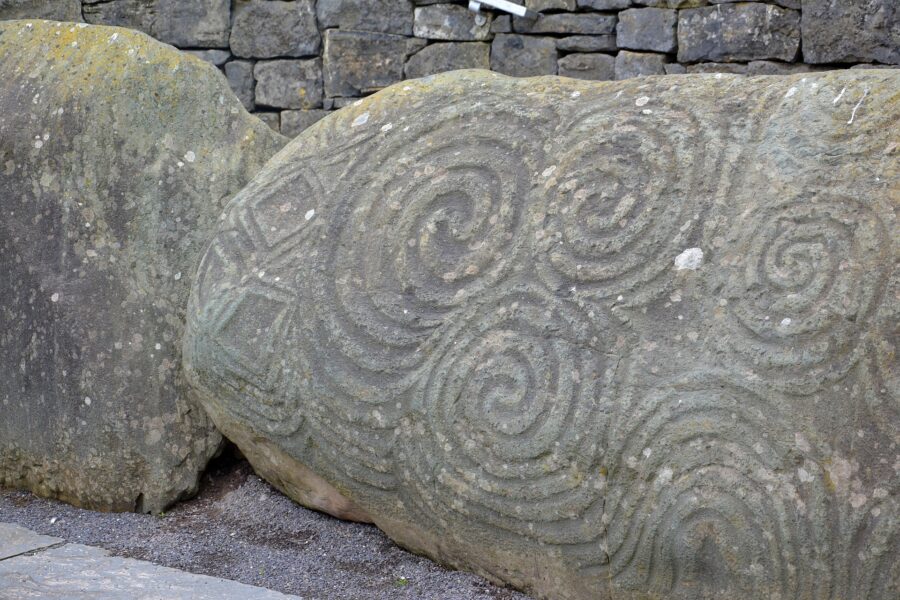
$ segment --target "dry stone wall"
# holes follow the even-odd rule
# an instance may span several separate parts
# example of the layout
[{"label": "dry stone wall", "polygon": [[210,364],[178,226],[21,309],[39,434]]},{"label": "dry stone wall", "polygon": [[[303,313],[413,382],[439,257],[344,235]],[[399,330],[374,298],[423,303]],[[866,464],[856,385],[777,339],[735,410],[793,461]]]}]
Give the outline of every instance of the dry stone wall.
[{"label": "dry stone wall", "polygon": [[724,72],[752,75],[790,73],[824,69],[900,65],[900,4],[894,0],[769,0],[753,2],[726,0],[526,0],[528,6],[541,15],[536,19],[523,19],[486,11],[479,15],[468,11],[464,1],[415,0],[0,0],[0,18],[47,18],[135,28],[208,60],[224,71],[234,91],[246,107],[283,134],[293,136],[330,112],[395,82],[461,68],[482,68],[516,76],[557,74],[581,79],[604,80],[661,74]]}]

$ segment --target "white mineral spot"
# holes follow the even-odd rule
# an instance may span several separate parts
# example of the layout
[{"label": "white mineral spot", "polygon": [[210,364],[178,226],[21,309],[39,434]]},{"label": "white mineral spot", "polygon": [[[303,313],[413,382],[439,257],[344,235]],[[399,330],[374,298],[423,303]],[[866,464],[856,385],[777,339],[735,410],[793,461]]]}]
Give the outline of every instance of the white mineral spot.
[{"label": "white mineral spot", "polygon": [[792,322],[793,321],[789,318],[784,318],[780,323],[781,327],[785,327],[789,326]]},{"label": "white mineral spot", "polygon": [[653,111],[648,108],[646,108],[640,112],[642,113],[640,114],[648,115],[652,115],[653,113]]},{"label": "white mineral spot", "polygon": [[863,494],[856,493],[852,493],[850,497],[850,503],[853,508],[859,508],[863,506],[867,501],[867,497]]},{"label": "white mineral spot", "polygon": [[381,131],[384,132],[390,131],[393,127],[393,124],[391,123],[387,123],[381,127]]},{"label": "white mineral spot", "polygon": [[177,272],[174,276],[175,281],[180,280],[181,276],[182,278],[182,274],[181,272]]},{"label": "white mineral spot", "polygon": [[815,478],[807,471],[802,467],[798,469],[798,476],[801,482],[806,483],[812,482]]},{"label": "white mineral spot", "polygon": [[676,270],[697,270],[702,266],[703,262],[704,254],[701,248],[694,247],[685,250],[674,259]]},{"label": "white mineral spot", "polygon": [[581,93],[580,91],[573,91],[571,95],[571,98],[576,98],[580,97]]},{"label": "white mineral spot", "polygon": [[84,399],[84,404],[88,406],[90,406],[92,402],[91,398],[86,396]]},{"label": "white mineral spot", "polygon": [[847,88],[845,87],[844,86],[838,96],[833,99],[833,104],[836,104],[843,97],[845,93]]},{"label": "white mineral spot", "polygon": [[187,162],[194,162],[196,156],[194,152],[189,150],[185,153],[184,157]]},{"label": "white mineral spot", "polygon": [[109,41],[111,42],[114,42],[118,37],[118,33],[114,33],[109,37]]},{"label": "white mineral spot", "polygon": [[51,296],[51,301],[55,303],[56,302],[59,300],[59,293],[53,293]]},{"label": "white mineral spot", "polygon": [[315,214],[315,210],[313,209],[309,209],[305,214],[305,220],[308,221],[313,218]]},{"label": "white mineral spot", "polygon": [[55,523],[58,519],[58,517],[52,517],[50,520],[50,524],[55,524]]},{"label": "white mineral spot", "polygon": [[787,92],[784,97],[786,98],[790,98],[792,96],[797,92],[797,88],[795,87],[791,87]]},{"label": "white mineral spot", "polygon": [[670,483],[673,477],[673,470],[667,467],[661,470],[658,476],[658,480],[660,484],[664,485]]},{"label": "white mineral spot", "polygon": [[351,124],[351,127],[355,127],[363,125],[368,121],[369,117],[369,113],[365,112],[354,119]]},{"label": "white mineral spot", "polygon": [[160,343],[156,343],[155,345],[155,349],[157,350],[161,350],[161,345]]},{"label": "white mineral spot", "polygon": [[643,449],[642,453],[645,458],[649,458],[650,457],[652,453],[652,449],[648,447]]},{"label": "white mineral spot", "polygon": [[646,105],[650,100],[650,98],[646,96],[643,96],[638,98],[635,102],[636,106],[641,107]]},{"label": "white mineral spot", "polygon": [[40,149],[43,145],[43,141],[39,139],[34,142],[34,144],[35,148]]},{"label": "white mineral spot", "polygon": [[258,277],[261,278],[262,278],[265,276],[265,272],[264,270],[260,270],[258,273]]},{"label": "white mineral spot", "polygon": [[542,172],[542,176],[545,177],[549,177],[556,171],[557,167],[556,165],[551,165],[551,166],[547,168]]},{"label": "white mineral spot", "polygon": [[184,163],[182,161],[178,161],[177,164],[177,165],[179,168],[184,166]]}]

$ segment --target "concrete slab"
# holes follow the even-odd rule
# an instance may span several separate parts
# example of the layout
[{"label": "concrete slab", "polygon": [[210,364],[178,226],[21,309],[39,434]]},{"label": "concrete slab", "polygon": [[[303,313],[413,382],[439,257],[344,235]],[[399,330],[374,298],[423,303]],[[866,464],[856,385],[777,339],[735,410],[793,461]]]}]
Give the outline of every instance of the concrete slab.
[{"label": "concrete slab", "polygon": [[189,573],[139,560],[111,556],[103,549],[77,544],[68,544],[31,555],[23,555],[0,561],[0,600],[130,600],[286,600],[299,598],[272,591],[227,580]]},{"label": "concrete slab", "polygon": [[28,552],[55,545],[64,542],[64,540],[54,537],[38,534],[16,524],[10,523],[0,523],[0,560],[7,559]]}]

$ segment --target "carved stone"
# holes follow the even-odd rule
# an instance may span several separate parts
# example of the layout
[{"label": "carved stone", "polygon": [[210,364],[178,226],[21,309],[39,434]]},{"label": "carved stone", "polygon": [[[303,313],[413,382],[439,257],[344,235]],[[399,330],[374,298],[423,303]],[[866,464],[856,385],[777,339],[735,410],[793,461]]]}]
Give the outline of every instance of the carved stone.
[{"label": "carved stone", "polygon": [[184,357],[199,399],[225,434],[238,443],[260,472],[299,501],[341,516],[372,520],[399,543],[449,565],[468,569],[547,598],[891,599],[898,596],[900,385],[897,354],[900,317],[900,177],[896,131],[900,75],[885,70],[748,78],[718,74],[594,84],[559,78],[516,80],[485,72],[464,71],[398,84],[321,121],[266,166],[230,207],[200,266],[192,293]]},{"label": "carved stone", "polygon": [[119,28],[32,20],[0,22],[0,485],[19,487],[86,507],[104,510],[158,511],[196,489],[199,475],[222,439],[202,410],[185,397],[180,351],[188,295],[194,270],[224,205],[286,141],[244,111],[216,67],[137,32]]}]

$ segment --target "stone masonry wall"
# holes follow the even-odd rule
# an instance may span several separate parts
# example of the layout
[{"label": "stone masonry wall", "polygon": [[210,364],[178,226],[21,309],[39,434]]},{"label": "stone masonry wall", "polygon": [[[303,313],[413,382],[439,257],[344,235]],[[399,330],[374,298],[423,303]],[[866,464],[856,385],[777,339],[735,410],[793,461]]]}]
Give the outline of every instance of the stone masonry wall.
[{"label": "stone masonry wall", "polygon": [[480,15],[467,10],[465,1],[421,0],[0,0],[0,19],[45,18],[135,28],[209,61],[222,69],[235,92],[247,108],[285,135],[295,135],[331,111],[395,82],[459,68],[484,68],[514,76],[555,75],[598,80],[661,74],[725,72],[751,75],[900,65],[900,0],[770,0],[751,2],[728,0],[526,0],[528,7],[540,13],[538,19],[524,19],[484,9]]}]

